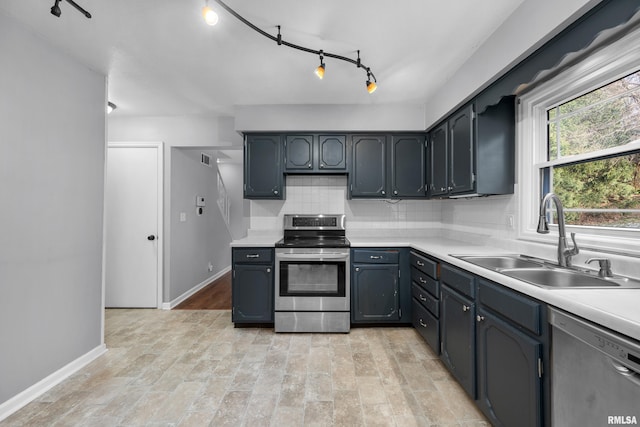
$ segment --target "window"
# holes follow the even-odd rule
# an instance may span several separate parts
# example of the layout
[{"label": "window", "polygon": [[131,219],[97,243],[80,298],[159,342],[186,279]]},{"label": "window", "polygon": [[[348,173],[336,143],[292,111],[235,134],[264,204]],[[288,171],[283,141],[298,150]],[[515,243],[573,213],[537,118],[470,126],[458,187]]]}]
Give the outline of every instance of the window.
[{"label": "window", "polygon": [[567,224],[604,227],[640,229],[640,154],[633,143],[640,141],[640,71],[631,74],[547,110],[547,161],[539,166],[543,181],[542,188],[559,196],[565,207]]},{"label": "window", "polygon": [[520,219],[520,238],[543,240],[558,238],[535,234],[540,199],[548,192],[556,193],[564,205],[566,223],[578,236],[581,247],[602,248],[615,252],[640,254],[638,243],[640,236],[640,30],[628,34],[608,46],[596,51],[580,61],[519,97],[518,144],[518,164]]}]

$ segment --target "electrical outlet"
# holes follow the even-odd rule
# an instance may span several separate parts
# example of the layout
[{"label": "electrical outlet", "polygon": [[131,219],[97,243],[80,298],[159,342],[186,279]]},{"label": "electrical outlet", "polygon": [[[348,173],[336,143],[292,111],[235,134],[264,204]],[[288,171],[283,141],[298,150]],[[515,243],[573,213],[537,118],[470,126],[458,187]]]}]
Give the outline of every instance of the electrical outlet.
[{"label": "electrical outlet", "polygon": [[179,218],[180,220],[180,222],[186,222],[187,218],[186,217],[186,212],[180,212]]},{"label": "electrical outlet", "polygon": [[507,215],[507,219],[506,220],[508,229],[513,230],[515,229],[514,215]]},{"label": "electrical outlet", "polygon": [[211,272],[213,271],[213,266],[211,262],[209,262],[208,265],[208,271]]}]

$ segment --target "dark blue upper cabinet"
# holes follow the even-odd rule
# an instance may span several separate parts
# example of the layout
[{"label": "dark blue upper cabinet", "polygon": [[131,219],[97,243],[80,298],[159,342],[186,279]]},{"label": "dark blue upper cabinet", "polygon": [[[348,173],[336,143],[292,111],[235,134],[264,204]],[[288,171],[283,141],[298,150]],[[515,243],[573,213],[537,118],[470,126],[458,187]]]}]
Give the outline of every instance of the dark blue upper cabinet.
[{"label": "dark blue upper cabinet", "polygon": [[456,112],[449,120],[449,145],[450,149],[449,164],[449,185],[451,194],[459,194],[473,191],[475,182],[474,165],[474,118],[473,103]]},{"label": "dark blue upper cabinet", "polygon": [[313,169],[315,164],[314,153],[314,139],[313,135],[287,135],[285,138],[285,172],[296,171],[308,171]]},{"label": "dark blue upper cabinet", "polygon": [[391,188],[392,192],[391,197],[398,198],[416,198],[425,196],[425,185],[426,177],[425,164],[426,160],[425,153],[425,135],[394,135],[391,136]]},{"label": "dark blue upper cabinet", "polygon": [[322,135],[322,134],[318,136],[318,168],[322,171],[345,172],[347,168],[347,135]]},{"label": "dark blue upper cabinet", "polygon": [[285,135],[284,138],[285,167],[284,172],[290,174],[313,173],[313,174],[326,173],[338,174],[347,172],[347,136],[335,134],[306,134],[304,135]]},{"label": "dark blue upper cabinet", "polygon": [[246,136],[244,150],[244,197],[250,199],[284,199],[284,177],[282,171],[282,153],[281,148],[282,144],[280,135],[253,135],[251,134]]},{"label": "dark blue upper cabinet", "polygon": [[353,162],[349,177],[349,193],[352,198],[385,198],[387,195],[386,182],[387,184],[387,158],[386,135],[352,135],[351,138]]},{"label": "dark blue upper cabinet", "polygon": [[430,197],[447,197],[479,195],[513,194],[515,154],[515,110],[513,97],[505,97],[497,104],[489,107],[479,114],[474,111],[475,103],[471,103],[461,108],[429,132],[429,146],[430,166],[428,174],[428,193]]},{"label": "dark blue upper cabinet", "polygon": [[447,195],[449,191],[449,179],[448,140],[448,123],[445,122],[433,130],[430,135],[429,146],[429,166],[428,193],[430,197]]}]

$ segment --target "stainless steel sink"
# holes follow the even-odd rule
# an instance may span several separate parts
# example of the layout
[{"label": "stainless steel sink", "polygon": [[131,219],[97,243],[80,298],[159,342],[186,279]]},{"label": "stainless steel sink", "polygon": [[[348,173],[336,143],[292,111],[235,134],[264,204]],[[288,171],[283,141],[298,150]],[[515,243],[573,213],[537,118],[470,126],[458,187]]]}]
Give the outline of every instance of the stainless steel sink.
[{"label": "stainless steel sink", "polygon": [[523,268],[542,267],[542,263],[520,257],[519,255],[503,255],[499,256],[460,256],[461,259],[488,269],[502,269]]},{"label": "stainless steel sink", "polygon": [[518,254],[508,255],[451,255],[476,265],[495,271],[510,277],[524,281],[537,286],[549,289],[604,288],[614,289],[619,288],[640,288],[640,280],[620,276],[606,277],[598,277],[594,271],[572,267],[561,267],[550,261]]},{"label": "stainless steel sink", "polygon": [[602,288],[615,287],[621,286],[611,280],[606,280],[583,273],[570,270],[545,268],[523,268],[521,269],[504,269],[500,271],[504,275],[525,281],[535,285],[547,288],[591,288],[598,287]]}]

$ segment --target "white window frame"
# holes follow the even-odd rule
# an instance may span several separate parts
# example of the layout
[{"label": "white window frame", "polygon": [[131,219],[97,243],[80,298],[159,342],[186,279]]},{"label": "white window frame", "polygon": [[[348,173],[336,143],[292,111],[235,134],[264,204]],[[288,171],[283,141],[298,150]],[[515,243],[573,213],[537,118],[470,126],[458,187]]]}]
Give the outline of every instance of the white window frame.
[{"label": "white window frame", "polygon": [[[519,222],[518,239],[557,244],[557,227],[553,228],[551,233],[546,235],[536,233],[538,218],[541,189],[540,167],[547,166],[558,162],[547,160],[547,109],[582,95],[640,69],[640,29],[636,29],[618,40],[596,51],[566,70],[522,95],[518,99],[516,144],[518,187]],[[613,229],[604,227],[567,226],[567,232],[575,232],[579,247],[599,251],[629,255],[640,256],[640,230]],[[622,147],[617,147],[612,150],[640,149],[640,141]]]}]

